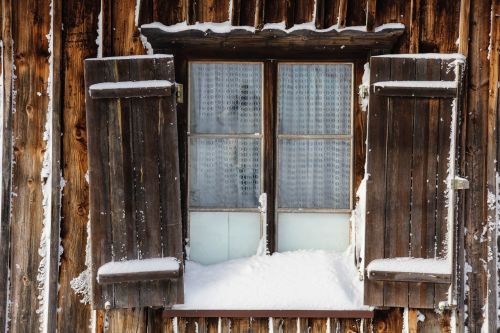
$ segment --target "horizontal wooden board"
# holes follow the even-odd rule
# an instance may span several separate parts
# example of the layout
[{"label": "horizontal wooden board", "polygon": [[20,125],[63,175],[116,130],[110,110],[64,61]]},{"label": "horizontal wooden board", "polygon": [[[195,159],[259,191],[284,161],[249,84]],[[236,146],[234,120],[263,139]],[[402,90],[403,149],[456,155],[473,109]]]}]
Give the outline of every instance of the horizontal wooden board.
[{"label": "horizontal wooden board", "polygon": [[382,281],[401,281],[422,283],[426,282],[431,283],[438,283],[447,284],[451,283],[451,274],[422,273],[412,272],[403,272],[383,271],[371,270],[368,275],[369,280]]},{"label": "horizontal wooden board", "polygon": [[94,99],[111,98],[121,98],[144,97],[152,97],[171,96],[174,86],[170,81],[164,80],[152,80],[148,81],[134,81],[108,82],[98,83],[91,86],[89,88],[90,97]]},{"label": "horizontal wooden board", "polygon": [[453,81],[385,81],[383,82],[378,82],[372,85],[372,89],[373,93],[383,96],[406,97],[455,97],[457,93],[457,83]]},{"label": "horizontal wooden board", "polygon": [[215,309],[211,310],[177,310],[169,309],[164,311],[164,318],[183,317],[189,317],[193,318],[206,317],[245,318],[269,317],[286,318],[357,318],[373,318],[375,312],[368,310],[236,310],[219,310]]}]

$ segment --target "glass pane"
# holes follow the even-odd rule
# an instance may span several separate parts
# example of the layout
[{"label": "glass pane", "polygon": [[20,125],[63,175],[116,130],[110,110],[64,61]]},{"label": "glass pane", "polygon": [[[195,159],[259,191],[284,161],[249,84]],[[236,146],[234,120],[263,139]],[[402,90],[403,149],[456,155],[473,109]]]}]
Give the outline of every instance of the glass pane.
[{"label": "glass pane", "polygon": [[190,138],[189,163],[190,207],[221,207],[225,208],[258,207],[258,198],[260,194],[260,139],[254,139]]},{"label": "glass pane", "polygon": [[350,134],[352,81],[352,64],[280,64],[278,86],[279,130],[280,134]]},{"label": "glass pane", "polygon": [[350,140],[279,140],[279,198],[278,203],[280,208],[350,208]]},{"label": "glass pane", "polygon": [[191,63],[190,84],[191,133],[261,133],[261,93],[262,87],[261,74],[262,64],[224,63]]},{"label": "glass pane", "polygon": [[339,251],[343,251],[349,246],[349,226],[350,214],[328,213],[278,213],[278,250],[279,252],[303,249],[319,249]]},{"label": "glass pane", "polygon": [[189,256],[191,260],[204,264],[212,264],[232,259],[255,255],[261,235],[260,228],[260,214],[248,212],[190,212],[190,252]]}]

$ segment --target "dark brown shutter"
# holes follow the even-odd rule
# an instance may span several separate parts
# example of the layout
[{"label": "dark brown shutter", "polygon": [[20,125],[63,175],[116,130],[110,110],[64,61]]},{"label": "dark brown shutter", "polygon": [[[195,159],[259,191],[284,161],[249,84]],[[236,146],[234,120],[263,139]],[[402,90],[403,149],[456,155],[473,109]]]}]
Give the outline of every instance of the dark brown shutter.
[{"label": "dark brown shutter", "polygon": [[455,226],[456,189],[467,186],[467,182],[456,175],[457,120],[460,104],[459,100],[464,60],[458,55],[438,55],[388,55],[372,57],[370,63],[370,90],[368,124],[367,186],[365,252],[365,304],[376,306],[424,308],[437,307],[441,301],[447,302],[449,289],[453,297]]},{"label": "dark brown shutter", "polygon": [[[93,304],[95,308],[122,308],[150,306],[167,306],[183,302],[182,251],[177,125],[173,57],[164,55],[89,59],[85,61],[86,98],[90,194],[91,246],[93,293]],[[164,258],[152,262],[150,258]]]}]

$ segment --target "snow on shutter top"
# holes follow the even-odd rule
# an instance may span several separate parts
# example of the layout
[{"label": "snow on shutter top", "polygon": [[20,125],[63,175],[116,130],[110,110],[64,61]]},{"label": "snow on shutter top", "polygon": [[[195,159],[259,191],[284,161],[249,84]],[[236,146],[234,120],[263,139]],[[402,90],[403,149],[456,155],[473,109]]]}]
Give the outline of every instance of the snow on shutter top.
[{"label": "snow on shutter top", "polygon": [[464,58],[459,55],[429,55],[388,55],[371,57],[370,74],[371,91],[369,100],[367,172],[369,176],[367,184],[366,213],[365,262],[366,267],[365,286],[365,304],[374,306],[428,308],[437,307],[440,301],[447,301],[447,291],[452,291],[454,259],[455,190],[460,179],[456,176],[456,128]]},{"label": "snow on shutter top", "polygon": [[174,72],[173,57],[160,55],[159,56],[117,57],[85,60],[85,71],[89,169],[93,304],[95,308],[123,308],[153,306],[167,306],[183,302],[182,259],[182,242],[176,109],[174,89]]}]

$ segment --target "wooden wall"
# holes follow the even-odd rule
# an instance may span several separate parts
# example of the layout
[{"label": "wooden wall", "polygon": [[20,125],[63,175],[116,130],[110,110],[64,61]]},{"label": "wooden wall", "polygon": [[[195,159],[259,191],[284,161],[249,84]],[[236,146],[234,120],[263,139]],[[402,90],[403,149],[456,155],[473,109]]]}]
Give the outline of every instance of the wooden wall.
[{"label": "wooden wall", "polygon": [[[136,3],[132,0],[2,0],[1,17],[3,92],[3,131],[0,245],[0,297],[0,331],[7,324],[12,332],[37,332],[42,318],[47,324],[45,330],[51,332],[89,332],[92,321],[97,332],[103,332],[106,324],[109,332],[172,332],[174,321],[161,318],[161,310],[140,309],[93,313],[89,305],[83,304],[70,287],[70,281],[86,268],[84,252],[87,240],[86,230],[88,217],[87,150],[83,80],[83,59],[90,57],[146,53],[135,25]],[[466,105],[461,128],[461,172],[471,180],[471,188],[461,199],[460,216],[465,226],[459,240],[466,250],[459,272],[459,291],[466,297],[459,301],[459,326],[468,325],[470,332],[479,332],[483,324],[483,305],[487,304],[490,328],[496,325],[496,298],[492,297],[496,283],[496,260],[488,260],[488,251],[496,251],[496,229],[491,223],[496,211],[487,209],[487,191],[495,192],[496,178],[498,100],[499,5],[497,0],[259,0],[187,0],[141,0],[140,23],[159,21],[167,25],[182,22],[220,22],[231,20],[234,24],[260,26],[266,23],[284,21],[288,27],[314,19],[317,27],[364,25],[370,27],[392,22],[405,23],[407,30],[394,52],[462,52],[469,56]],[[43,186],[48,180],[40,173],[47,148],[53,152],[50,171],[53,193],[58,193],[59,173],[66,182],[61,200],[56,194],[49,203],[51,240],[49,291],[45,309],[41,307],[38,271],[42,258],[39,254],[43,225]],[[371,327],[376,332],[401,332],[403,316],[401,308],[388,311],[377,311],[375,320],[330,320],[331,330],[342,332],[360,332],[363,325],[366,333]],[[269,319],[226,319],[221,319],[222,333],[230,326],[233,332],[268,332]],[[419,332],[447,332],[450,328],[449,313],[439,315],[427,310],[425,322],[411,321]],[[176,321],[180,332],[194,332],[196,325],[200,332],[216,332],[219,319],[180,319]],[[301,331],[311,326],[311,332],[326,332],[327,319],[301,319],[299,325]],[[297,332],[297,321],[276,318],[272,324],[277,332]],[[53,124],[48,140],[43,140],[47,120]],[[54,30],[54,48],[50,49],[46,34]],[[64,250],[57,266],[59,239]],[[99,23],[102,27],[101,45],[97,45]],[[9,321],[5,315],[10,294]],[[365,129],[366,119],[355,125]],[[49,86],[53,88],[50,100],[46,90]],[[493,41],[489,58],[490,32]],[[416,318],[416,311],[410,311],[410,318]],[[492,274],[485,274],[485,263]],[[465,271],[467,283],[461,275]]]}]

